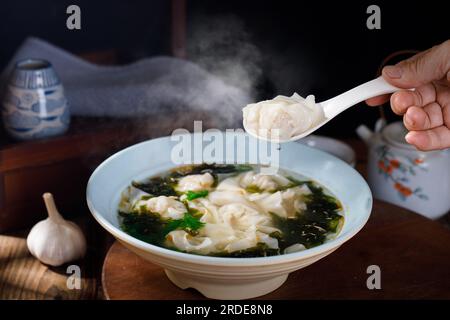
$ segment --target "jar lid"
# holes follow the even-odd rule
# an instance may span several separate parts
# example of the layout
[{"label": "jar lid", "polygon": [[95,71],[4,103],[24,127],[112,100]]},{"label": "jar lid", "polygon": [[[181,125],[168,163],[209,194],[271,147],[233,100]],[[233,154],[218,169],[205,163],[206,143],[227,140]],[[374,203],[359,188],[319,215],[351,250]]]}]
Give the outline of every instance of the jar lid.
[{"label": "jar lid", "polygon": [[382,130],[382,135],[385,140],[390,144],[394,145],[398,147],[410,149],[415,150],[415,147],[409,144],[405,139],[405,137],[408,132],[406,128],[404,127],[403,123],[399,121],[400,122],[395,122],[388,125]]},{"label": "jar lid", "polygon": [[55,71],[50,62],[40,59],[26,59],[17,62],[13,70],[11,75],[9,84],[19,88],[26,89],[31,89],[46,88],[60,84],[59,79]]}]

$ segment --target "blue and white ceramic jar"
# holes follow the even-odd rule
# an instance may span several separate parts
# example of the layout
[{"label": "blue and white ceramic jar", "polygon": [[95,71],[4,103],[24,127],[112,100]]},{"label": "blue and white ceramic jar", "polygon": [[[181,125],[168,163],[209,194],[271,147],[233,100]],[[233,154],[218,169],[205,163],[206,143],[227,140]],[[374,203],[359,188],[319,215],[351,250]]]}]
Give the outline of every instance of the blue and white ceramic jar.
[{"label": "blue and white ceramic jar", "polygon": [[20,140],[26,140],[43,138],[62,134],[68,129],[70,121],[70,113],[68,104],[64,94],[64,89],[53,67],[48,61],[36,59],[26,59],[18,62],[12,72],[6,92],[3,103],[2,113],[3,123],[6,130],[13,138]]}]

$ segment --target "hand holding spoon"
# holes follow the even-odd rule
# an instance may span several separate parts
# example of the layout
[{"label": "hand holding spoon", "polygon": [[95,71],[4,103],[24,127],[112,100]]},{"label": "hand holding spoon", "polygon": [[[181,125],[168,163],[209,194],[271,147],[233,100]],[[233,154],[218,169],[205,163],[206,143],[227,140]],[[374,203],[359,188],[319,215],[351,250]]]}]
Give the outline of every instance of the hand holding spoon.
[{"label": "hand holding spoon", "polygon": [[322,126],[342,112],[354,105],[369,98],[385,94],[392,93],[401,89],[387,83],[381,76],[376,79],[369,81],[354,88],[335,97],[325,101],[317,103],[315,107],[322,108],[324,117],[306,130],[287,139],[268,139],[268,137],[258,135],[258,133],[250,129],[246,123],[244,116],[244,129],[251,135],[259,139],[270,140],[276,142],[285,142],[298,140],[310,134]]}]

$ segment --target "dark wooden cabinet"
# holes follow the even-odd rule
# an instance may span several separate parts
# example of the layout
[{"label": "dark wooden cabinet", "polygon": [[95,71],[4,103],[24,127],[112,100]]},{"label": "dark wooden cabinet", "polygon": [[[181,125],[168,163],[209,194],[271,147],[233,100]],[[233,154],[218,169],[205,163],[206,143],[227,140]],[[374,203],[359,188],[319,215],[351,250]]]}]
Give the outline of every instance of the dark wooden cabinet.
[{"label": "dark wooden cabinet", "polygon": [[55,196],[59,208],[65,216],[72,217],[81,212],[85,212],[85,187],[90,174],[101,161],[116,150],[139,140],[139,135],[130,133],[123,124],[117,126],[117,121],[93,119],[74,118],[69,132],[63,136],[48,139],[25,142],[15,142],[8,139],[5,133],[1,134],[4,138],[0,146],[0,232],[31,226],[36,221],[46,216],[45,209],[41,196],[45,192],[52,192]]},{"label": "dark wooden cabinet", "polygon": [[91,173],[103,160],[117,151],[135,143],[160,136],[170,135],[173,130],[180,127],[192,130],[194,120],[203,120],[204,129],[208,129],[208,120],[203,113],[190,112],[186,114],[168,113],[161,112],[157,117],[120,119],[86,118],[74,117],[69,130],[65,135],[48,139],[23,142],[16,142],[8,139],[5,132],[1,133],[0,146],[0,232],[24,228],[31,226],[36,222],[46,216],[45,208],[41,197],[44,192],[50,192],[54,194],[57,206],[67,219],[88,212],[85,197],[86,184]]}]

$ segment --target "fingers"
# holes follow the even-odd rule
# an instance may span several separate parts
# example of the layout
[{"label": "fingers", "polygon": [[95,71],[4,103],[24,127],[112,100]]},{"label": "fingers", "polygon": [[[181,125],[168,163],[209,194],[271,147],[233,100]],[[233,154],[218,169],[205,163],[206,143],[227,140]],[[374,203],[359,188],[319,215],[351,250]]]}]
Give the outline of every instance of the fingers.
[{"label": "fingers", "polygon": [[379,106],[385,103],[390,100],[389,99],[390,95],[389,94],[385,94],[387,95],[384,95],[372,98],[366,100],[366,103],[370,106]]},{"label": "fingers", "polygon": [[[392,110],[399,115],[404,115],[404,123],[406,128],[411,131],[405,136],[406,141],[421,150],[425,151],[450,148],[450,105],[444,95],[438,92],[441,83],[450,82],[450,39],[445,42],[418,54],[393,66],[387,66],[383,69],[382,74],[386,81],[395,86],[405,89],[415,88],[415,91],[402,90],[393,94],[390,99]],[[379,105],[387,101],[386,95],[366,100],[368,105]],[[447,91],[449,84],[444,84]]]},{"label": "fingers", "polygon": [[405,114],[408,108],[413,106],[420,107],[424,106],[436,100],[436,92],[435,88],[433,84],[428,84],[419,87],[413,91],[406,90],[402,90],[392,94],[391,99],[391,105],[392,109],[396,114],[401,115]]},{"label": "fingers", "polygon": [[398,114],[396,115],[404,115],[407,109],[413,106],[419,106],[421,103],[421,97],[414,92],[410,91],[399,91],[391,95],[390,101],[391,107],[394,113]]},{"label": "fingers", "polygon": [[428,151],[449,148],[450,146],[450,130],[445,126],[441,126],[430,130],[420,131],[412,131],[408,133],[405,137],[406,141],[414,146],[418,149],[422,151]]},{"label": "fingers", "polygon": [[449,101],[448,103],[443,105],[442,108],[442,112],[444,124],[450,129],[450,100],[447,101]]},{"label": "fingers", "polygon": [[414,106],[409,108],[404,116],[403,121],[406,128],[411,131],[417,131],[426,130],[438,127],[443,125],[444,123],[443,115],[441,107],[436,103],[431,103],[422,108],[416,107]]},{"label": "fingers", "polygon": [[393,66],[387,66],[382,70],[382,74],[386,81],[387,81],[393,85],[402,88],[415,88],[433,81],[445,79],[450,68],[450,40],[447,41],[426,51],[420,53]]},{"label": "fingers", "polygon": [[[450,81],[450,40],[448,40],[443,43],[425,51],[419,53],[412,57],[393,66],[387,66],[383,68],[382,75],[389,83],[400,88],[409,89],[416,88],[434,81],[443,80]],[[387,101],[385,96],[381,96],[366,100],[367,104],[371,106],[380,105]]]}]

